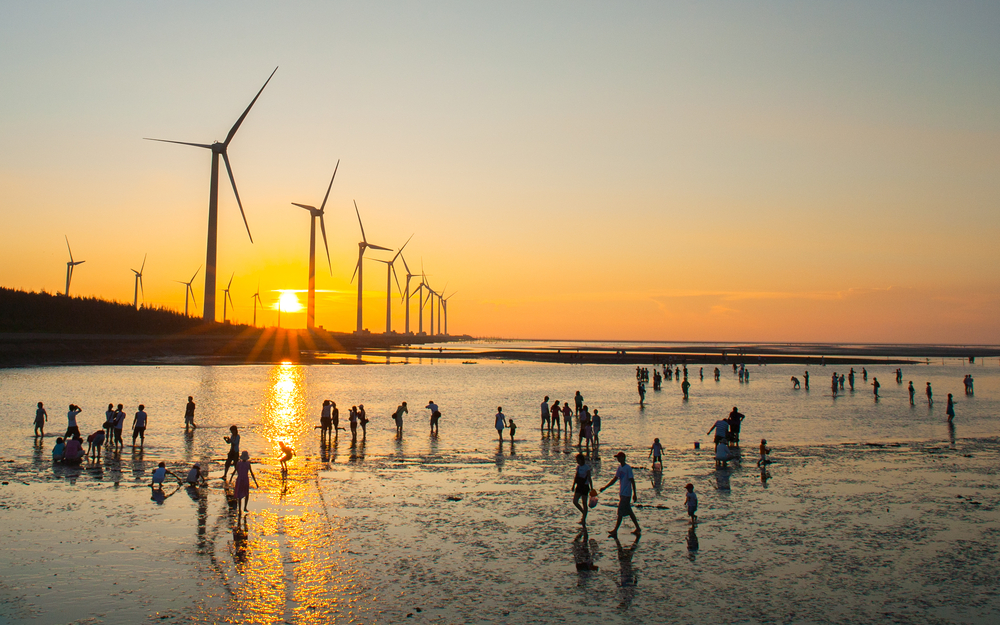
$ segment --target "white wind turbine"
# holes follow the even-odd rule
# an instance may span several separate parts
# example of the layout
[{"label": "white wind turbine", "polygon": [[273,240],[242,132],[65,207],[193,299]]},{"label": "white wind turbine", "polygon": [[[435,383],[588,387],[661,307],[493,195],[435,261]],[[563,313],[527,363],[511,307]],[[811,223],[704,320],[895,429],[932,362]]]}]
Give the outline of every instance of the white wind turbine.
[{"label": "white wind turbine", "polygon": [[251,242],[253,241],[235,182],[227,152],[230,143],[249,112],[276,71],[277,66],[249,105],[231,128],[225,140],[211,144],[205,144],[146,138],[148,140],[184,145],[208,149],[212,152],[210,188],[207,251],[206,260],[205,295],[203,316],[205,321],[215,322],[217,252],[218,242],[218,200],[219,156],[224,160],[232,187]]},{"label": "white wind turbine", "polygon": [[186,286],[185,297],[185,316],[188,316],[188,306],[189,298],[194,301],[196,307],[197,305],[192,285],[195,278],[200,271],[201,265],[195,272],[190,281],[186,282],[180,281],[174,281]]},{"label": "white wind turbine", "polygon": [[438,306],[438,324],[437,331],[438,335],[442,334],[441,330],[442,326],[443,313],[444,303],[443,305],[444,298],[444,294],[447,290],[447,282],[445,287],[440,294],[437,294]]},{"label": "white wind turbine", "polygon": [[406,246],[413,235],[408,239],[391,260],[372,259],[387,265],[387,284],[386,295],[387,299],[386,334],[391,333],[391,303],[392,299],[391,286],[391,279],[395,278],[397,286],[397,290],[402,291],[399,287],[398,278],[395,271],[394,266],[395,261],[399,258],[402,251]]},{"label": "white wind turbine", "polygon": [[227,300],[235,309],[235,305],[232,300],[230,292],[231,290],[231,286],[235,273],[234,275],[234,271],[229,282],[226,289],[223,289],[224,297],[224,307],[223,324],[227,323]]},{"label": "white wind turbine", "polygon": [[362,306],[363,284],[363,260],[366,249],[370,248],[378,250],[391,251],[390,249],[376,245],[367,242],[359,210],[355,201],[354,203],[356,210],[362,235],[362,241],[358,243],[359,247],[359,255],[354,274],[352,276],[352,283],[356,274],[358,281],[357,316],[357,332],[360,333],[363,328],[363,310]]},{"label": "white wind turbine", "polygon": [[339,166],[338,160],[325,196],[319,210],[312,206],[298,203],[292,203],[293,205],[308,210],[311,216],[310,241],[308,290],[307,305],[307,328],[311,330],[315,325],[315,252],[316,230],[316,219],[319,218],[321,230],[328,260],[328,267],[332,275],[332,267],[325,228],[325,221],[324,216],[326,203]]},{"label": "white wind turbine", "polygon": [[[146,259],[146,255],[144,255],[143,262],[139,271],[131,269],[135,275],[135,285],[133,307],[138,308],[138,297],[139,293],[142,288],[142,277],[145,263]],[[144,296],[144,289],[143,291],[143,298]]]},{"label": "white wind turbine", "polygon": [[424,286],[428,293],[428,297],[425,303],[429,305],[430,322],[429,325],[429,335],[434,337],[434,302],[433,298],[438,295],[425,281]]},{"label": "white wind turbine", "polygon": [[68,298],[73,270],[76,265],[82,264],[87,261],[75,261],[73,258],[72,251],[68,240],[68,236],[64,235],[67,243],[70,259],[67,263],[67,269],[65,293],[64,293]]}]

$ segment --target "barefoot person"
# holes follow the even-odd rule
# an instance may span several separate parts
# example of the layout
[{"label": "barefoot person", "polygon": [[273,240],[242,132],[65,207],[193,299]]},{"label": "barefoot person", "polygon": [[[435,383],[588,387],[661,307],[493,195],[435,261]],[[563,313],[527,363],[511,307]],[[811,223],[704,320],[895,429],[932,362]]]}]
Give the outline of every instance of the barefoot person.
[{"label": "barefoot person", "polygon": [[185,412],[185,429],[192,428],[192,429],[197,427],[194,421],[196,405],[193,400],[193,396],[188,396]]},{"label": "barefoot person", "polygon": [[593,488],[592,475],[592,470],[589,464],[586,463],[586,456],[582,453],[578,453],[576,456],[577,465],[571,490],[574,494],[573,499],[573,505],[581,512],[582,516],[580,523],[585,525],[589,509],[587,501],[590,493]]},{"label": "barefoot person", "polygon": [[239,502],[243,499],[243,511],[245,512],[248,508],[250,481],[251,476],[254,482],[255,487],[259,489],[259,485],[253,472],[247,451],[243,451],[235,467],[235,472],[237,476],[235,484],[235,497],[237,501],[237,508],[239,511]]},{"label": "barefoot person", "polygon": [[134,449],[137,437],[140,439],[140,449],[142,449],[144,445],[144,435],[148,418],[147,414],[144,410],[144,405],[139,405],[137,411],[134,416],[133,424],[132,445]]},{"label": "barefoot person", "polygon": [[441,415],[438,405],[431,399],[425,408],[431,411],[430,420],[430,428],[431,434],[436,435],[438,432],[438,425]]},{"label": "barefoot person", "polygon": [[83,410],[74,404],[70,404],[68,409],[67,416],[68,426],[64,437],[68,438],[72,435],[80,436],[80,431],[77,422],[77,417]]},{"label": "barefoot person", "polygon": [[694,491],[693,484],[689,483],[685,487],[686,491],[685,500],[685,504],[690,520],[692,527],[697,521],[696,513],[697,509],[697,497]]},{"label": "barefoot person", "polygon": [[294,455],[294,451],[288,444],[283,441],[279,441],[279,446],[282,452],[282,455],[279,461],[282,473],[287,473],[288,468],[287,463]]},{"label": "barefoot person", "polygon": [[953,396],[950,392],[947,396],[946,414],[948,417],[948,421],[950,422],[954,419],[955,415]]},{"label": "barefoot person", "polygon": [[44,437],[44,426],[47,419],[47,412],[43,406],[43,402],[38,402],[36,412],[34,424],[34,435]]},{"label": "barefoot person", "polygon": [[320,426],[321,434],[321,439],[327,438],[332,430],[332,413],[331,400],[323,400],[321,412]]},{"label": "barefoot person", "polygon": [[230,445],[230,449],[227,456],[224,467],[224,472],[222,478],[224,482],[227,477],[230,466],[234,466],[239,462],[240,454],[240,437],[236,424],[230,427],[231,436],[224,437],[224,441]]},{"label": "barefoot person", "polygon": [[635,527],[633,534],[637,535],[641,534],[641,529],[630,504],[637,501],[637,493],[633,470],[626,462],[626,453],[618,452],[614,457],[619,461],[620,465],[611,481],[602,488],[601,493],[611,486],[616,482],[619,482],[619,494],[620,498],[617,513],[617,521],[615,526],[609,534],[610,537],[615,537],[624,517],[629,516]]},{"label": "barefoot person", "polygon": [[408,413],[407,404],[405,401],[400,404],[392,415],[392,419],[394,420],[396,425],[397,435],[402,435],[403,431],[403,415]]},{"label": "barefoot person", "polygon": [[502,407],[498,406],[497,411],[498,411],[495,417],[495,428],[498,434],[498,438],[501,443],[503,442],[503,430],[507,427],[507,423],[506,418],[502,411]]}]

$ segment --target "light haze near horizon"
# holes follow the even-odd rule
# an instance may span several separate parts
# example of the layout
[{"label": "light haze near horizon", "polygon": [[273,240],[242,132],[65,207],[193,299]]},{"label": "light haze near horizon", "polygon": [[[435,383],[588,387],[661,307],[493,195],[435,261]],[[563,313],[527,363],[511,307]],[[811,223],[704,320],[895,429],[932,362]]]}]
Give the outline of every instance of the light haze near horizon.
[{"label": "light haze near horizon", "polygon": [[[317,250],[317,323],[333,330],[353,330],[355,290],[350,282],[360,236],[351,201],[357,199],[370,243],[396,248],[416,232],[405,254],[412,270],[423,263],[434,287],[460,291],[450,304],[449,331],[484,336],[676,340],[1000,343],[998,173],[1000,142],[1000,6],[990,3],[681,4],[673,3],[332,4],[328,3],[66,3],[9,3],[0,27],[0,212],[0,286],[62,291],[68,234],[78,261],[71,292],[132,302],[133,273],[148,252],[144,281],[146,303],[184,309],[184,281],[204,262],[210,158],[208,150],[142,141],[143,136],[202,143],[221,140],[276,65],[280,67],[228,149],[255,243],[250,245],[223,168],[220,181],[219,282],[234,272],[235,319],[249,323],[258,279],[267,304],[283,289],[305,289],[309,217],[290,202],[319,205],[337,159],[342,160],[326,211],[334,276]],[[381,332],[385,321],[385,265],[368,263],[365,274],[365,327]],[[402,308],[395,296],[393,329],[402,330]],[[283,315],[283,324],[305,325],[302,313]],[[194,285],[200,308],[203,269]]]}]

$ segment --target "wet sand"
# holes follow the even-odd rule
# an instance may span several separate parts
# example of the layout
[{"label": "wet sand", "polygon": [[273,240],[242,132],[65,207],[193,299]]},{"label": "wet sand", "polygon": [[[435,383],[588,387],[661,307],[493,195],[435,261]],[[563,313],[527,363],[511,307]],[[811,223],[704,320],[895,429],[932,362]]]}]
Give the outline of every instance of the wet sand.
[{"label": "wet sand", "polygon": [[[606,536],[615,519],[611,489],[592,512],[585,538],[570,502],[573,445],[528,428],[520,442],[414,455],[382,447],[370,453],[342,437],[330,456],[296,457],[285,480],[272,459],[256,466],[262,489],[253,491],[243,539],[238,515],[227,505],[216,465],[210,487],[196,491],[167,485],[162,503],[150,499],[149,474],[154,464],[106,458],[98,468],[51,467],[43,455],[29,460],[9,456],[0,463],[0,568],[0,620],[13,623],[126,622],[328,623],[332,622],[527,623],[557,622],[686,623],[723,620],[736,623],[988,623],[1000,608],[998,438],[869,446],[865,443],[778,448],[763,480],[748,446],[748,462],[716,472],[707,451],[667,450],[662,476],[653,475],[634,449],[643,536],[635,542],[626,519],[618,543]],[[683,484],[691,481],[699,496],[699,525],[690,533],[683,504]],[[607,445],[595,461],[596,482],[605,483],[617,465]],[[598,570],[578,571],[576,562],[590,559]]]}]

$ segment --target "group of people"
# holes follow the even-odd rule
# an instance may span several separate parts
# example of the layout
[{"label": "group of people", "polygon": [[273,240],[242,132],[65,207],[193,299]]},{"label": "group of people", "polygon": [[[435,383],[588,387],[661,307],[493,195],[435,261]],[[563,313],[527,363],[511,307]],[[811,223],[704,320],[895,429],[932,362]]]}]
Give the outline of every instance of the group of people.
[{"label": "group of people", "polygon": [[[339,426],[339,410],[334,400],[323,400],[320,422],[321,440],[328,440],[337,436],[337,431],[346,429]],[[366,439],[367,433],[367,424],[370,422],[363,403],[349,408],[349,425],[353,440],[357,441],[359,425],[360,426],[362,439]],[[408,408],[407,401],[402,401],[391,415],[395,425],[397,436],[402,436],[404,425],[404,415],[408,414]],[[442,416],[439,406],[431,399],[425,408],[430,411],[430,430],[432,435],[437,435],[439,431],[439,422]]]},{"label": "group of people", "polygon": [[[83,442],[78,417],[83,411],[77,404],[70,404],[67,413],[67,428],[63,437],[58,437],[57,442],[53,449],[53,460],[57,462],[78,463],[87,457],[98,460],[106,443],[112,449],[117,450],[124,447],[122,432],[128,419],[123,404],[108,404],[102,428],[86,436],[87,450],[83,452]],[[132,419],[132,443],[134,448],[138,442],[140,449],[144,446],[145,434],[148,418],[144,405],[140,404]],[[38,402],[34,422],[34,432],[36,437],[45,437],[44,429],[49,417],[42,401]]]},{"label": "group of people", "polygon": [[706,434],[715,432],[713,444],[715,449],[716,468],[725,467],[728,461],[733,459],[737,456],[730,448],[739,448],[741,427],[742,421],[746,418],[735,405],[731,412],[726,418],[717,420]]}]

